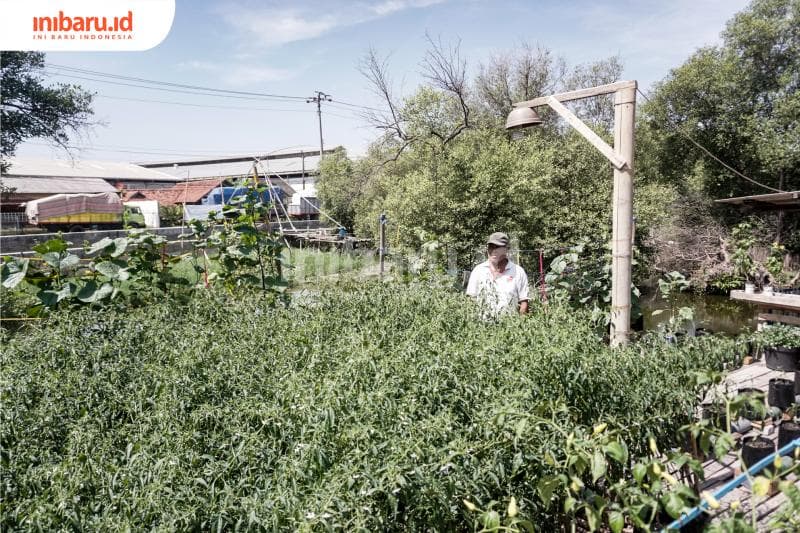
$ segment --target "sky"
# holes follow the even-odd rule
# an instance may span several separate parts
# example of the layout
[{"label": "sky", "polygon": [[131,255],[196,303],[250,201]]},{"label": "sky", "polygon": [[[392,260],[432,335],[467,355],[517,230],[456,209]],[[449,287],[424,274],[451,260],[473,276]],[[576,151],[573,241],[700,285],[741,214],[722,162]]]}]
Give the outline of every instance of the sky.
[{"label": "sky", "polygon": [[[323,104],[323,137],[326,148],[343,145],[351,155],[361,155],[378,134],[361,116],[359,106],[380,106],[357,66],[370,47],[389,57],[389,71],[400,95],[410,95],[423,80],[419,69],[426,50],[425,34],[459,45],[472,73],[493,54],[508,52],[523,42],[546,46],[572,66],[618,55],[625,66],[624,79],[635,79],[645,92],[701,47],[718,44],[726,22],[749,3],[743,0],[628,0],[624,1],[514,0],[388,0],[349,2],[334,0],[259,1],[177,0],[172,31],[160,45],[143,52],[52,52],[47,54],[46,83],[76,83],[95,93],[93,121],[98,124],[72,141],[75,159],[143,162],[238,154],[268,153],[289,148],[319,149],[319,132],[315,105],[304,100],[319,90],[331,95],[333,102]],[[86,69],[102,73],[182,84],[293,97],[247,99],[183,93],[108,83],[114,78],[67,71],[64,67]],[[67,158],[65,153],[36,138],[18,146],[18,157]]]}]

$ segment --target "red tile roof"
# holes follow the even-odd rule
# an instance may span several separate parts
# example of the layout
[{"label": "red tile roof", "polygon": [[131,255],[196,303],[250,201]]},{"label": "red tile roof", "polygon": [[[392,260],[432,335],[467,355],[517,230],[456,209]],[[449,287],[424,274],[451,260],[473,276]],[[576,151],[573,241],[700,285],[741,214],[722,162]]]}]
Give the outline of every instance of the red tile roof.
[{"label": "red tile roof", "polygon": [[215,188],[221,186],[224,180],[220,179],[211,179],[209,180],[200,180],[190,181],[174,185],[173,187],[158,189],[126,189],[122,191],[122,197],[123,201],[138,199],[156,200],[162,205],[193,204],[197,204]]}]

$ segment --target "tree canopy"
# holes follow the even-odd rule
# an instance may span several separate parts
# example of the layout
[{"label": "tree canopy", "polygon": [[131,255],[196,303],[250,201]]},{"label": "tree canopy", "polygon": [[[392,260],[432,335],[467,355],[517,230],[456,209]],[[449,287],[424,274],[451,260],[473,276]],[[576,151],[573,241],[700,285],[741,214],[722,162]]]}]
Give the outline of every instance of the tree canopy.
[{"label": "tree canopy", "polygon": [[[384,103],[385,112],[371,114],[370,120],[382,133],[363,158],[351,159],[342,151],[322,162],[319,192],[324,204],[361,235],[375,236],[378,214],[386,211],[393,226],[388,233],[393,244],[417,246],[427,237],[445,241],[465,253],[479,245],[490,231],[507,230],[523,248],[555,247],[591,237],[602,242],[610,233],[612,179],[609,165],[597,151],[546,108],[539,109],[544,125],[513,140],[504,129],[504,120],[514,102],[557,92],[619,81],[624,67],[617,56],[573,67],[544,46],[523,44],[513,51],[497,53],[478,66],[473,80],[457,46],[446,46],[429,38],[431,49],[422,65],[425,82],[409,95],[400,97],[392,85],[389,64],[371,50],[361,70]],[[800,190],[800,0],[756,0],[727,24],[720,45],[700,49],[674,70],[641,101],[637,112],[635,206],[637,241],[652,246],[675,241],[667,229],[675,226],[686,202],[706,205],[706,228],[686,227],[688,233],[708,229],[708,241],[718,248],[727,237],[726,225],[741,216],[713,206],[713,198],[770,192],[755,181],[775,190]],[[567,103],[568,107],[610,144],[613,121],[612,99],[602,97]],[[764,240],[790,236],[798,225],[796,216],[764,217]],[[753,180],[749,181],[719,163],[719,159]],[[700,255],[718,256],[720,250],[704,249]]]},{"label": "tree canopy", "polygon": [[93,95],[76,85],[60,84],[44,86],[41,72],[44,67],[44,54],[40,52],[1,52],[0,57],[0,84],[2,88],[0,99],[0,120],[2,124],[0,131],[0,155],[4,159],[13,155],[19,143],[30,138],[42,138],[66,149],[70,135],[78,132],[87,126],[93,113],[91,106]]},{"label": "tree canopy", "polygon": [[[496,56],[480,67],[472,83],[462,82],[466,69],[456,47],[446,47],[437,42],[427,61],[436,65],[425,84],[404,98],[397,98],[390,84],[387,66],[371,50],[367,62],[367,78],[386,101],[387,112],[371,118],[384,133],[361,159],[351,160],[343,150],[323,159],[318,190],[325,207],[360,234],[374,237],[380,212],[389,214],[391,243],[415,248],[429,239],[436,239],[458,253],[463,265],[472,261],[472,253],[492,231],[507,231],[523,249],[556,248],[587,238],[605,239],[610,235],[612,170],[605,158],[575,132],[558,122],[555,114],[542,110],[545,127],[528,131],[520,138],[511,138],[504,128],[505,117],[514,102],[546,92],[614,82],[621,76],[621,63],[616,57],[568,69],[564,60],[542,46],[522,45],[518,50]],[[609,141],[614,112],[611,100],[602,98],[592,102],[570,104],[572,110]],[[637,207],[649,222],[658,219],[659,205],[672,197],[668,186],[640,184]],[[437,78],[460,80],[448,85]]]},{"label": "tree canopy", "polygon": [[649,102],[642,105],[639,135],[651,149],[647,155],[654,158],[654,170],[670,181],[683,186],[695,185],[714,198],[772,192],[735,174],[705,154],[686,138],[693,139],[721,159],[752,179],[774,189],[793,190],[800,188],[800,8],[800,0],[756,0],[732,19],[722,34],[722,45],[700,49],[655,87]]}]

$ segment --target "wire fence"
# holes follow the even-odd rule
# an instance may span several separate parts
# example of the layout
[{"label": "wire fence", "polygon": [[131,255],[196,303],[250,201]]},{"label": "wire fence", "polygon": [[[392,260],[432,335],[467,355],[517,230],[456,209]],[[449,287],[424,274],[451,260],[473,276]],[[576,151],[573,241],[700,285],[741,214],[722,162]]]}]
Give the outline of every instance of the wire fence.
[{"label": "wire fence", "polygon": [[[291,266],[287,271],[290,282],[296,285],[308,284],[345,279],[364,279],[384,277],[394,279],[435,278],[450,278],[450,282],[454,287],[465,290],[473,268],[487,259],[485,251],[476,250],[472,255],[468,266],[459,261],[458,255],[452,250],[441,252],[398,250],[387,250],[382,263],[379,250],[372,248],[355,248],[351,246],[342,246],[324,251],[316,247],[287,249],[287,259]],[[522,249],[510,251],[510,260],[525,271],[533,294],[546,300],[550,288],[545,280],[554,259],[572,248],[560,247],[547,249]],[[583,276],[601,278],[610,276],[610,257],[596,256],[599,252],[595,250],[593,257],[589,252],[579,257],[577,263],[571,261],[563,272],[565,276],[578,272]]]},{"label": "wire fence", "polygon": [[3,233],[16,232],[20,232],[25,224],[27,223],[27,218],[25,213],[21,212],[4,212],[0,214],[0,229]]}]

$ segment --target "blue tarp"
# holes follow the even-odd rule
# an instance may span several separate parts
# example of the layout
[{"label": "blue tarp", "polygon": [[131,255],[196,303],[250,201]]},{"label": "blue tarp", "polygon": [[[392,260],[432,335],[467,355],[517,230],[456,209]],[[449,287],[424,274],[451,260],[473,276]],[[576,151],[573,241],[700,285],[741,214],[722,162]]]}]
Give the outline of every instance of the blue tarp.
[{"label": "blue tarp", "polygon": [[[202,200],[202,205],[212,205],[219,206],[223,204],[229,204],[234,197],[248,194],[249,187],[218,187],[211,190],[209,194]],[[283,190],[273,186],[272,193],[282,200],[284,195]],[[269,190],[263,193],[262,201],[266,203],[270,201],[271,197]]]}]

